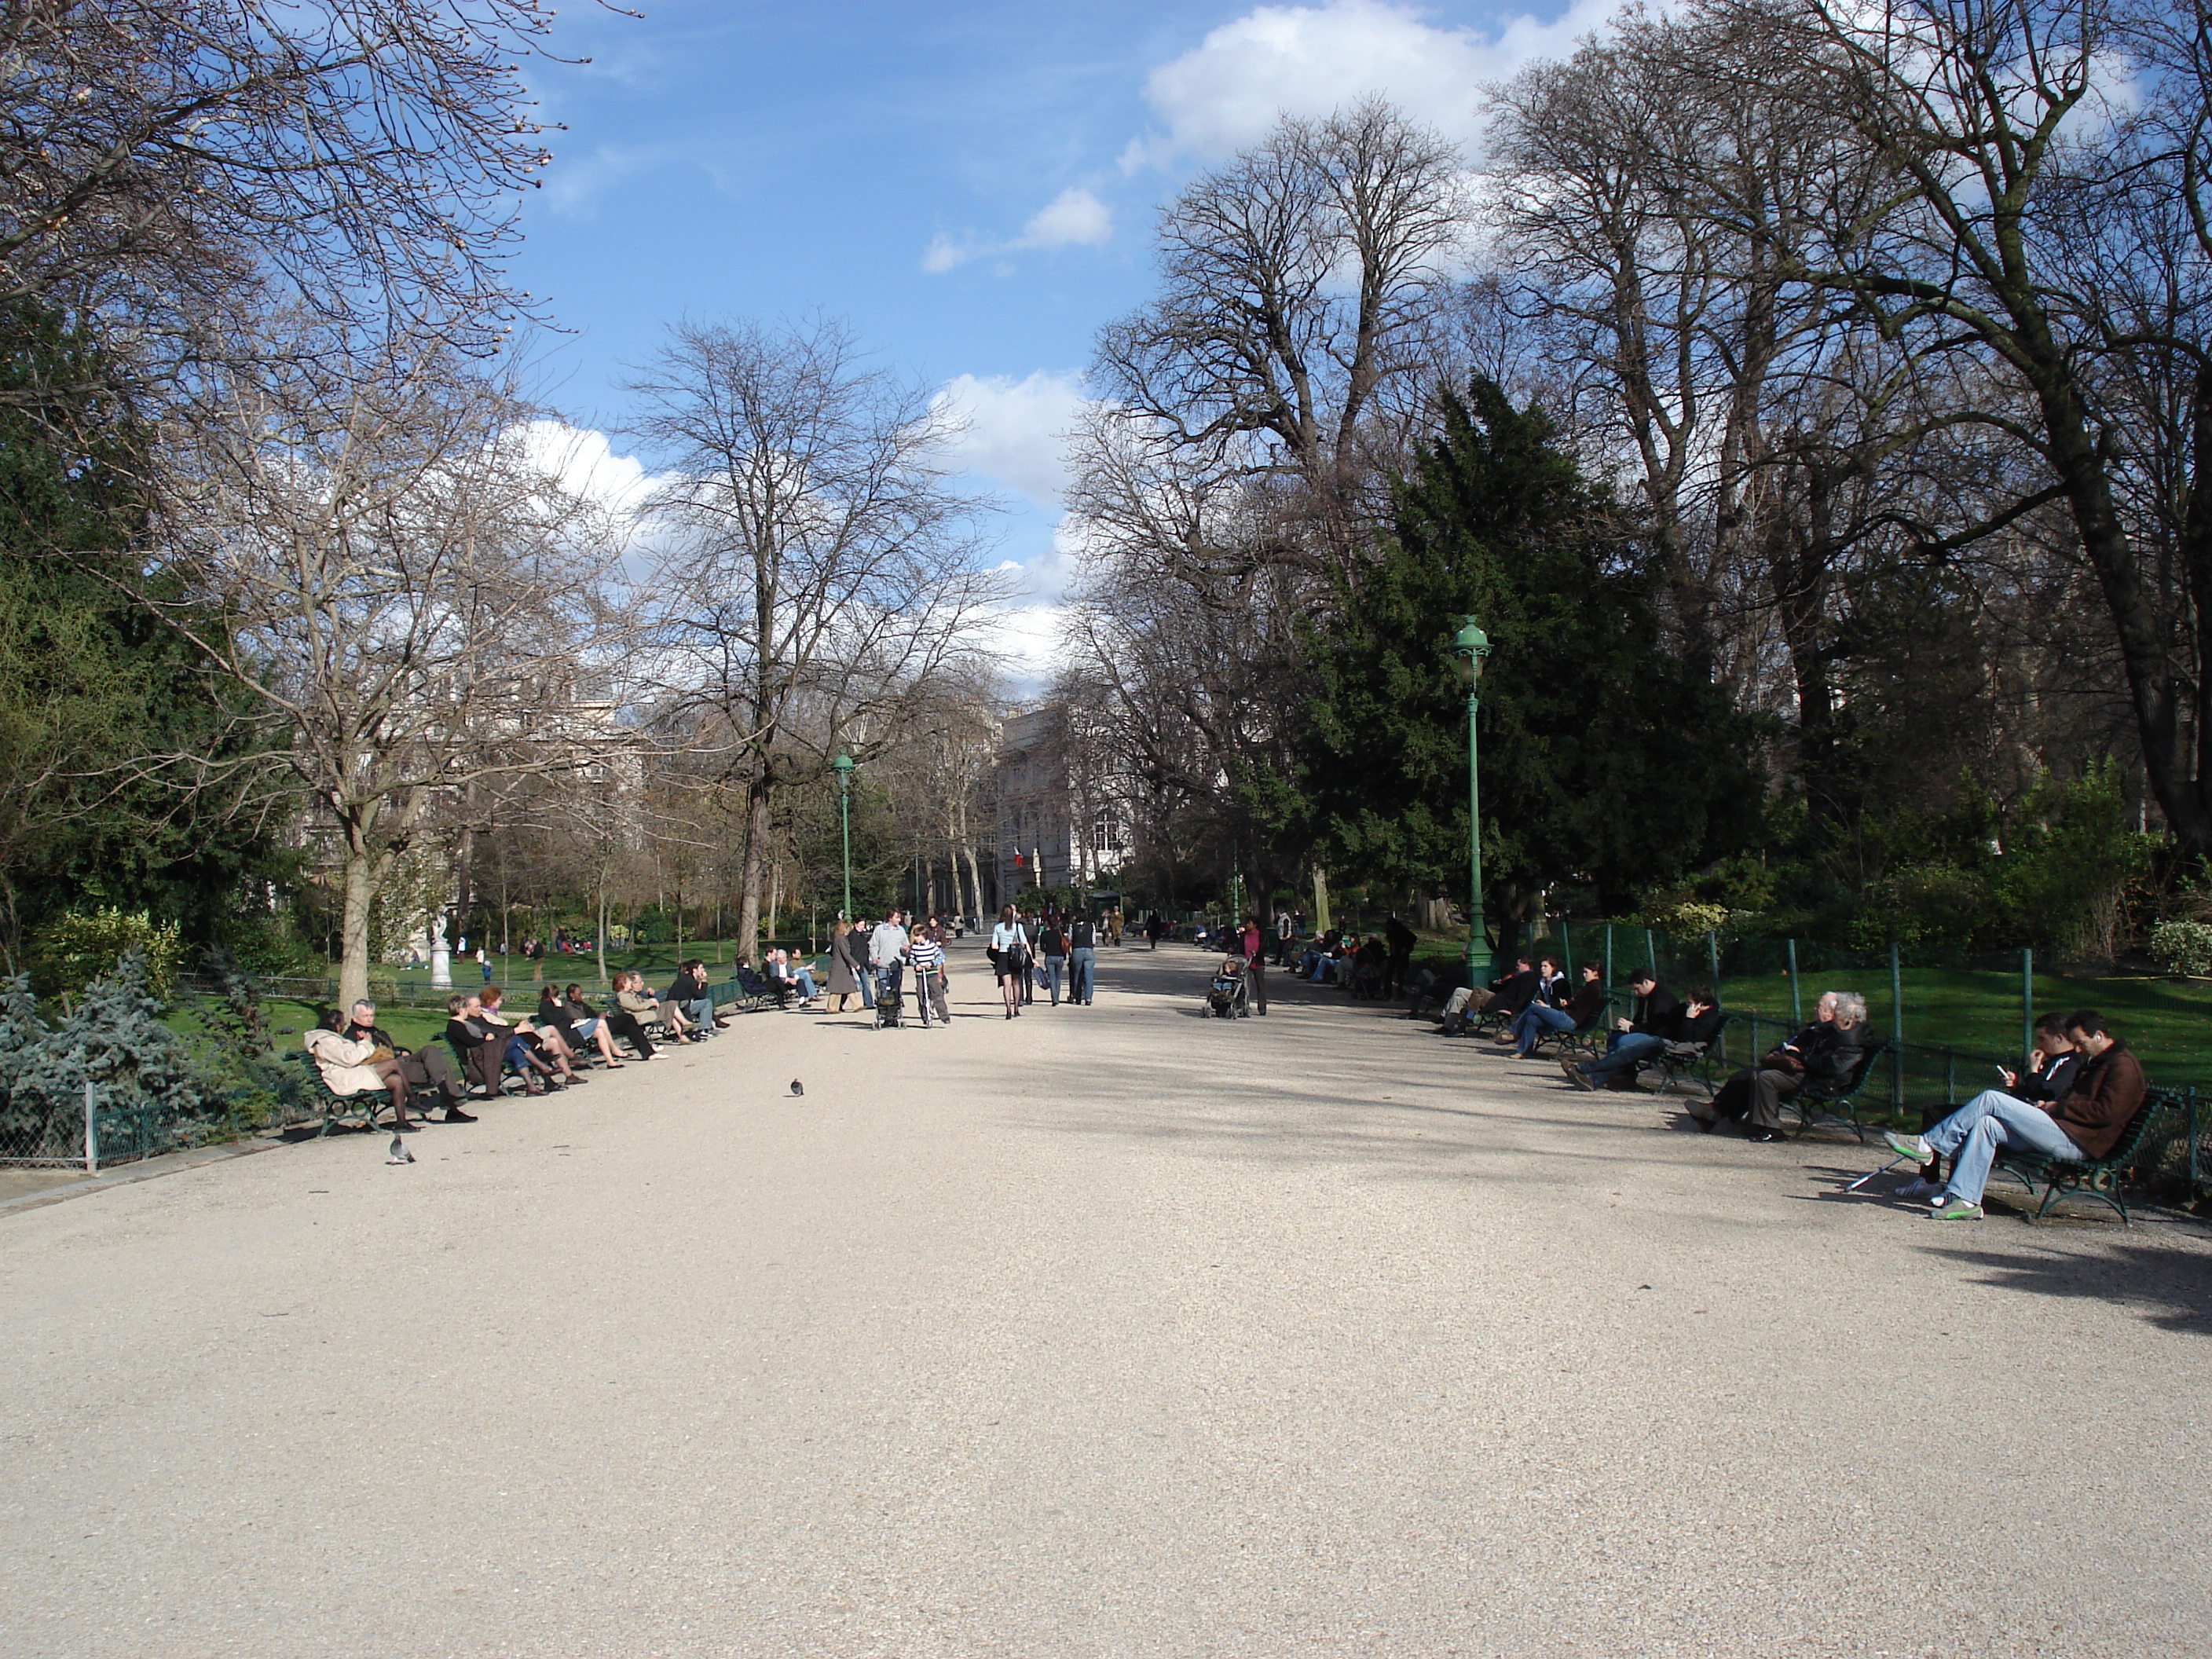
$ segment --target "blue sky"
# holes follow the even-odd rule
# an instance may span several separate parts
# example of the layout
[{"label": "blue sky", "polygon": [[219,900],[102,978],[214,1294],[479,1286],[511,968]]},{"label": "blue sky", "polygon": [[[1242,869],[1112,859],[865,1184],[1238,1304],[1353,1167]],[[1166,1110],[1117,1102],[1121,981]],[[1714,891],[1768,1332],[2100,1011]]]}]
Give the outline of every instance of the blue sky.
[{"label": "blue sky", "polygon": [[1005,526],[1006,553],[1030,569],[1034,646],[1065,570],[1053,551],[1058,446],[1097,327],[1147,297],[1152,212],[1193,172],[1262,134],[1282,109],[1315,115],[1376,90],[1473,146],[1479,85],[1540,54],[1559,53],[1602,20],[1607,7],[1395,6],[1372,0],[1270,6],[1146,1],[1052,7],[975,0],[938,6],[648,0],[641,21],[571,0],[555,44],[590,64],[535,64],[530,79],[547,117],[562,123],[544,187],[528,201],[518,276],[568,333],[547,343],[552,397],[580,427],[619,426],[623,367],[649,354],[667,319],[842,314],[889,361],[950,388],[974,420],[963,460],[1015,506]]}]

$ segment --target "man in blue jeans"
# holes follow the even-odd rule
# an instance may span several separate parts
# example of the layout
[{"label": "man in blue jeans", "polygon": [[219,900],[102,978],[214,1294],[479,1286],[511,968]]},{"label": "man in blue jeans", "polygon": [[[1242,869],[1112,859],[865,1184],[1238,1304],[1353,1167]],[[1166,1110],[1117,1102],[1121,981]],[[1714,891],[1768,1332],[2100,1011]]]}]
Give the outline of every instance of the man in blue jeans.
[{"label": "man in blue jeans", "polygon": [[2085,1061],[2067,1094],[2057,1100],[2039,1104],[1995,1090],[1984,1091],[1921,1136],[1887,1135],[1892,1151],[1924,1164],[1939,1156],[1956,1155],[1950,1178],[1931,1213],[1936,1220],[1981,1219],[1981,1199],[1998,1148],[2014,1145],[2052,1158],[2086,1164],[2109,1155],[2142,1103],[2148,1086],[2140,1066],[2130,1050],[2110,1034],[2101,1014],[2085,1009],[2066,1017],[2066,1035]]},{"label": "man in blue jeans", "polygon": [[1662,987],[1649,969],[1638,969],[1629,974],[1629,987],[1638,1003],[1634,1018],[1618,1019],[1605,1055],[1598,1061],[1577,1064],[1571,1057],[1563,1057],[1560,1064],[1568,1079],[1580,1088],[1595,1090],[1612,1084],[1624,1077],[1632,1079],[1636,1067],[1656,1055],[1668,1042],[1676,1040],[1682,1004]]},{"label": "man in blue jeans", "polygon": [[1078,910],[1068,929],[1069,1000],[1071,1006],[1091,1006],[1093,997],[1097,934],[1097,927],[1085,911]]}]

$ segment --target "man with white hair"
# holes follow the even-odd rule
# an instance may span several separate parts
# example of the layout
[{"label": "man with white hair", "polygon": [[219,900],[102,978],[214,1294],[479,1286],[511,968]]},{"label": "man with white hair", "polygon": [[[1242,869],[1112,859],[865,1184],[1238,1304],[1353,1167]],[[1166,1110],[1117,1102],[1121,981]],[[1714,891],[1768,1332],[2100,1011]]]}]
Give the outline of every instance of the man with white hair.
[{"label": "man with white hair", "polygon": [[1866,1005],[1863,997],[1853,992],[1827,992],[1816,1005],[1816,1021],[1746,1069],[1735,1074],[1704,1109],[1691,1107],[1691,1114],[1708,1133],[1721,1117],[1740,1118],[1748,1114],[1753,1126],[1747,1139],[1766,1143],[1783,1139],[1779,1106],[1814,1080],[1832,1086],[1848,1079],[1858,1064],[1868,1036]]}]

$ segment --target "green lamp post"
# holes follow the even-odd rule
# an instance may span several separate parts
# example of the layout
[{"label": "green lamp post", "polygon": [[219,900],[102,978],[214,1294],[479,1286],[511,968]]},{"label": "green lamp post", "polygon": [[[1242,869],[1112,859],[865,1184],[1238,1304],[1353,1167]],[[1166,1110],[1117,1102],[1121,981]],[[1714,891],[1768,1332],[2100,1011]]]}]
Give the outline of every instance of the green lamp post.
[{"label": "green lamp post", "polygon": [[831,763],[839,781],[843,860],[843,907],[840,918],[848,921],[852,919],[850,835],[849,823],[849,781],[856,765],[848,752],[842,750]]},{"label": "green lamp post", "polygon": [[1489,639],[1472,616],[1465,616],[1455,637],[1455,653],[1458,659],[1460,677],[1467,690],[1468,745],[1469,765],[1470,856],[1469,929],[1465,957],[1469,985],[1479,986],[1490,978],[1491,961],[1484,910],[1480,830],[1480,826],[1477,731],[1478,688],[1483,664],[1491,649]]}]

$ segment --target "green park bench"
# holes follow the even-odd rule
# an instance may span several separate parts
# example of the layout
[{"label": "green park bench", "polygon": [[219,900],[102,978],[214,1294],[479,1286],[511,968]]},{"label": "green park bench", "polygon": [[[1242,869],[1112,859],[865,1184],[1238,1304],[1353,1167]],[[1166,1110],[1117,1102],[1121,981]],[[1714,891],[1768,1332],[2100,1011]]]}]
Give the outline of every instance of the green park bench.
[{"label": "green park bench", "polygon": [[2124,1226],[2132,1224],[2122,1190],[2122,1175],[2141,1158],[2146,1144],[2167,1109],[2183,1111],[2185,1106],[2180,1096],[2169,1090],[2151,1089],[2108,1154],[2101,1158],[2083,1162],[2056,1158],[2024,1147],[2007,1146],[2000,1150],[1994,1167],[2021,1181],[2033,1198],[2040,1183],[2043,1194],[2030,1222],[2039,1223],[2056,1203],[2075,1195],[2095,1198],[2118,1212]]},{"label": "green park bench", "polygon": [[1782,1109],[1799,1116],[1798,1137],[1817,1127],[1849,1127],[1862,1143],[1865,1140],[1869,1127],[1862,1118],[1857,1102],[1880,1058],[1890,1051],[1891,1044],[1882,1040],[1863,1049],[1858,1061],[1846,1079],[1824,1085],[1809,1081],[1796,1094],[1782,1103]]},{"label": "green park bench", "polygon": [[[327,1137],[333,1127],[342,1124],[372,1130],[378,1127],[380,1114],[390,1105],[390,1095],[382,1088],[352,1096],[340,1096],[330,1089],[312,1054],[303,1049],[288,1051],[286,1059],[305,1071],[312,1099],[321,1103],[322,1124],[317,1138]],[[412,1091],[418,1109],[425,1099],[434,1105],[443,1103],[436,1091]]]}]

